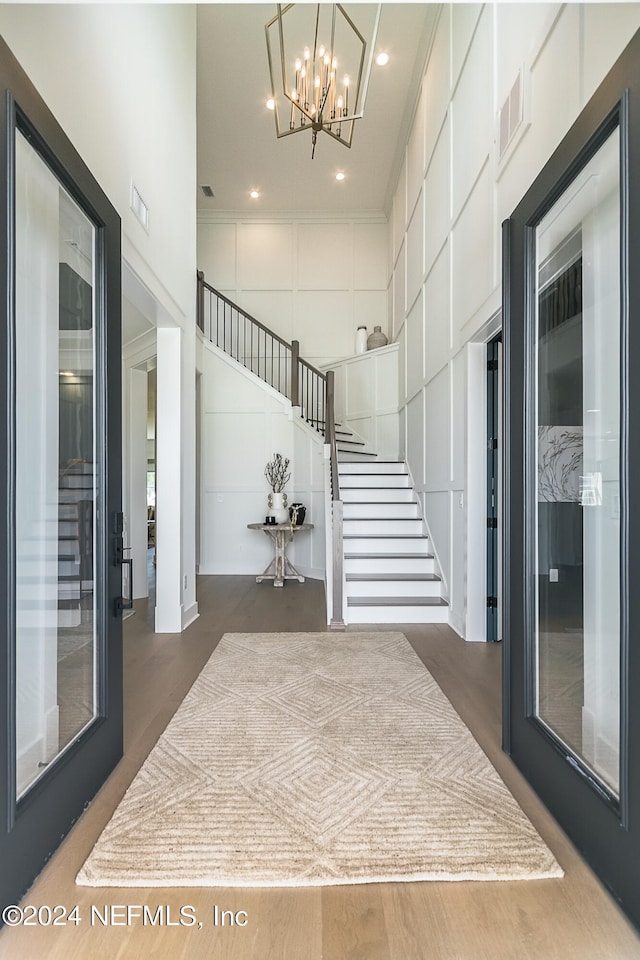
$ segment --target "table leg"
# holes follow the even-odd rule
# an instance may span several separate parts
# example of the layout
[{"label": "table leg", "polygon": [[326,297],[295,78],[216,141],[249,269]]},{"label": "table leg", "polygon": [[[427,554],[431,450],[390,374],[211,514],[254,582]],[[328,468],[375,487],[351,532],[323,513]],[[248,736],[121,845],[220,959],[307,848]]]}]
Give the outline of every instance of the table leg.
[{"label": "table leg", "polygon": [[283,587],[285,575],[285,543],[283,531],[277,531],[274,538],[275,546],[275,568],[274,587]]},{"label": "table leg", "polygon": [[264,533],[271,539],[274,549],[274,557],[262,574],[256,577],[256,582],[261,582],[266,579],[272,579],[274,587],[283,587],[286,579],[295,579],[302,583],[305,582],[305,578],[297,571],[286,555],[286,547],[292,536],[288,529],[277,529],[273,530],[265,529]]}]

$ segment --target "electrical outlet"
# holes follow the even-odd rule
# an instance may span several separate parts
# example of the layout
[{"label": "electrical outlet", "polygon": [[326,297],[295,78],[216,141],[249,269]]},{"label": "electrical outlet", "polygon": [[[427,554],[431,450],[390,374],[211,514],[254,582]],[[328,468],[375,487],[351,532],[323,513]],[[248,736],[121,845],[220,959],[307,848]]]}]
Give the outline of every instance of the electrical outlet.
[{"label": "electrical outlet", "polygon": [[558,582],[558,569],[556,568],[550,568],[549,573],[549,581],[552,582]]}]

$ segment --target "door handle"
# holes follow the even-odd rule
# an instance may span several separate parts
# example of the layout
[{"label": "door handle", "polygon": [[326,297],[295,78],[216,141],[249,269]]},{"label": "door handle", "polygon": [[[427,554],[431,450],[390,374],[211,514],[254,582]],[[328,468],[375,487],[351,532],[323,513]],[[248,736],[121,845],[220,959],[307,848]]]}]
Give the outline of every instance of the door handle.
[{"label": "door handle", "polygon": [[123,569],[126,565],[129,570],[128,580],[129,586],[129,597],[120,596],[115,599],[114,604],[114,615],[117,616],[123,610],[133,609],[134,605],[133,598],[133,558],[126,558],[122,557],[120,562]]}]

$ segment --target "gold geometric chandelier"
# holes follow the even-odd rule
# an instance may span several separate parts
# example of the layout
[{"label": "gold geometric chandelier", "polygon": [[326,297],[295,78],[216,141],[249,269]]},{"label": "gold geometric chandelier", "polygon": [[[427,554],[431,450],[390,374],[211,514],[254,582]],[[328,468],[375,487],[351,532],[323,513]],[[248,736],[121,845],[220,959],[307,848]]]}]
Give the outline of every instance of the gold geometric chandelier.
[{"label": "gold geometric chandelier", "polygon": [[[371,39],[368,44],[341,4],[299,4],[277,5],[277,14],[265,24],[266,42],[277,138],[311,130],[313,159],[318,133],[324,132],[345,146],[351,147],[355,121],[363,116],[381,10],[381,4],[377,7]],[[370,55],[365,65],[368,45]]]}]

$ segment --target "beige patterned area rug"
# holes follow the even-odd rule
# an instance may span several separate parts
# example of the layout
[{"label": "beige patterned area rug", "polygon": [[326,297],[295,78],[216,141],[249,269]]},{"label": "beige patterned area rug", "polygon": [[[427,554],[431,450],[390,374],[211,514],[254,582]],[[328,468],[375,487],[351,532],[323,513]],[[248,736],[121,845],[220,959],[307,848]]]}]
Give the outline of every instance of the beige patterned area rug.
[{"label": "beige patterned area rug", "polygon": [[77,877],[78,884],[94,886],[292,886],[416,880],[506,880],[560,877],[563,871],[402,633],[350,633],[226,634],[126,793]]}]

